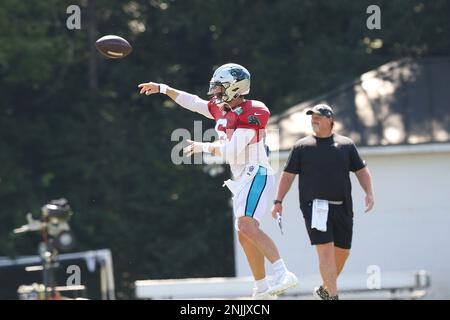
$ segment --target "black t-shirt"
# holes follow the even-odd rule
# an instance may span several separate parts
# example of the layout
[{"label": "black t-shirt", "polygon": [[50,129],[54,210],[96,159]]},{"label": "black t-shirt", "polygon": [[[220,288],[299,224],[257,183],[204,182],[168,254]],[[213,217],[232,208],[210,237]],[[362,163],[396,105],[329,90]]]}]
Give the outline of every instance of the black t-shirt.
[{"label": "black t-shirt", "polygon": [[290,153],[289,158],[285,166],[284,171],[295,174],[299,174],[299,193],[301,206],[315,199],[323,199],[333,201],[345,201],[346,205],[350,214],[352,214],[351,185],[349,174],[350,171],[355,172],[365,167],[365,163],[359,155],[355,145],[351,139],[337,134],[334,134],[327,138],[320,138],[313,136],[308,136],[296,142]]}]

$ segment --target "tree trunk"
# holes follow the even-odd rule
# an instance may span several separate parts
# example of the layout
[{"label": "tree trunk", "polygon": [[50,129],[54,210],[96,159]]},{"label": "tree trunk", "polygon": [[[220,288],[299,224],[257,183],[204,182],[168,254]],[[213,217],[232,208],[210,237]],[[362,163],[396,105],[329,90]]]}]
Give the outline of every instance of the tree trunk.
[{"label": "tree trunk", "polygon": [[96,29],[95,6],[95,0],[88,0],[87,3],[88,33],[89,49],[89,63],[88,74],[89,78],[88,82],[90,95],[92,99],[96,93],[98,87],[97,66],[97,55],[95,45],[96,38],[97,34]]}]

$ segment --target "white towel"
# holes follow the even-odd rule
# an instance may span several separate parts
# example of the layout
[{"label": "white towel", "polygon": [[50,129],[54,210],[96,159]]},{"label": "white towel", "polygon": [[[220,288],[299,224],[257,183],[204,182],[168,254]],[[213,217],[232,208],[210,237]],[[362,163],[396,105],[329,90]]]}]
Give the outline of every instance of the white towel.
[{"label": "white towel", "polygon": [[326,200],[314,199],[313,201],[312,212],[312,219],[311,228],[314,228],[320,231],[325,232],[327,231],[328,207],[328,201]]},{"label": "white towel", "polygon": [[250,182],[254,178],[258,171],[259,167],[258,165],[248,165],[245,169],[243,173],[237,180],[233,180],[229,179],[225,181],[224,182],[223,187],[228,187],[229,189],[233,194],[235,197],[246,185],[246,184]]}]

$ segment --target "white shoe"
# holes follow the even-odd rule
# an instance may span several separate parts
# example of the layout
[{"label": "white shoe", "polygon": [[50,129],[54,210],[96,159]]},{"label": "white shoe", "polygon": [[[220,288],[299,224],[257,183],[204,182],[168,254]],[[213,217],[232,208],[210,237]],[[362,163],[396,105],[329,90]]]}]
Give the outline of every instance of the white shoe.
[{"label": "white shoe", "polygon": [[270,288],[265,291],[261,292],[257,292],[257,290],[255,287],[253,290],[252,300],[273,300],[277,299],[277,297],[270,294]]},{"label": "white shoe", "polygon": [[288,271],[279,279],[276,282],[270,289],[270,294],[275,296],[279,295],[288,289],[296,287],[298,284],[298,280],[294,273]]}]

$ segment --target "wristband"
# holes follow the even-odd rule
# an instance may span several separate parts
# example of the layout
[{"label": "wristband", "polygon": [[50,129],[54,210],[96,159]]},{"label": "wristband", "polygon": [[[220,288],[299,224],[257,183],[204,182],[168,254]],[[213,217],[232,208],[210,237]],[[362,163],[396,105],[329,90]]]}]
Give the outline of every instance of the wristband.
[{"label": "wristband", "polygon": [[166,94],[168,87],[166,84],[159,84],[159,93]]},{"label": "wristband", "polygon": [[212,144],[210,143],[203,143],[202,146],[202,151],[205,153],[210,153],[209,148],[209,146]]}]

